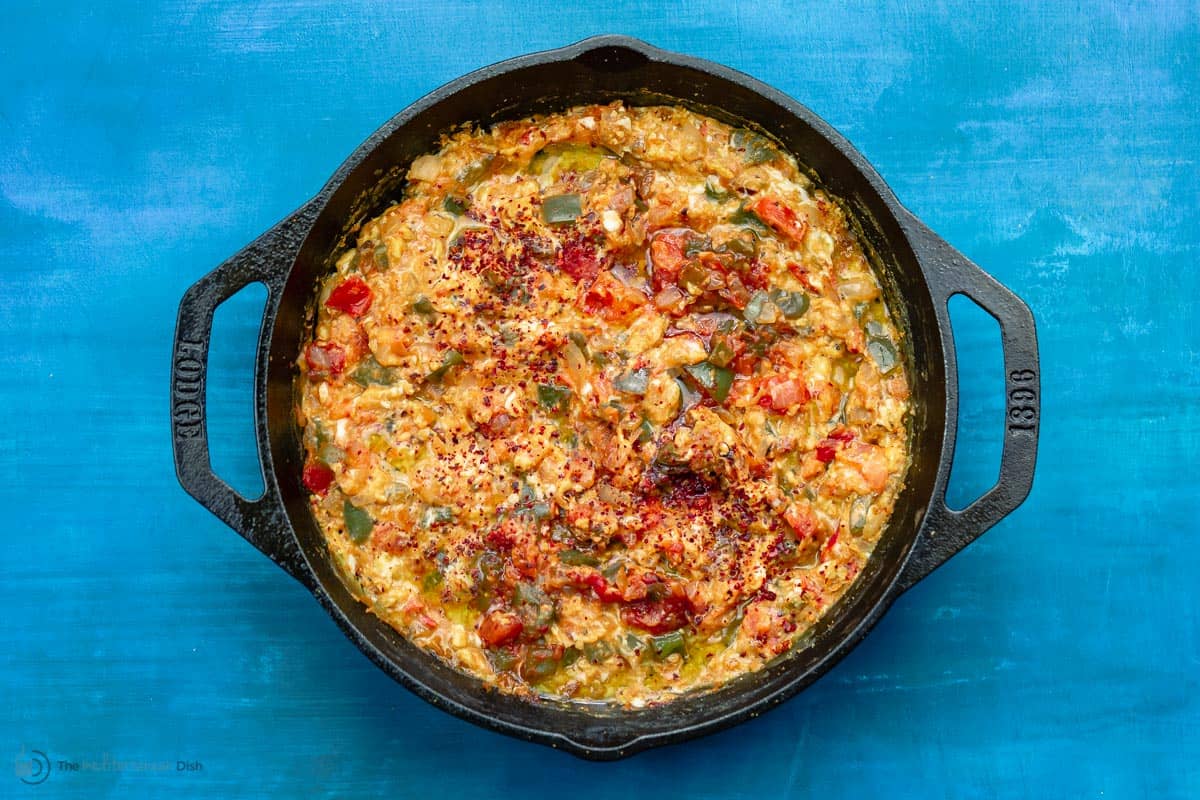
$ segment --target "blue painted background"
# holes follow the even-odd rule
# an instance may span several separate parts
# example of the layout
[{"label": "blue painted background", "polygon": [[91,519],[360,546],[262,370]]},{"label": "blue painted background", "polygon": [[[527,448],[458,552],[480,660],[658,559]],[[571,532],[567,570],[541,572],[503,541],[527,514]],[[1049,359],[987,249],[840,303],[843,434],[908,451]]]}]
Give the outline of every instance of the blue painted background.
[{"label": "blue painted background", "polygon": [[[1200,165],[1200,8],[1193,2],[1122,3],[890,2],[867,8],[818,4],[685,2],[655,8],[628,1],[471,3],[136,2],[7,4],[0,19],[0,501],[6,523],[0,550],[0,797],[320,796],[739,797],[1200,797],[1200,552],[1195,523],[1200,469]],[[1029,301],[1040,323],[1044,378],[1042,453],[1034,493],[1019,511],[901,599],[870,638],[817,685],[764,718],[700,741],[601,766],[493,735],[435,711],[391,682],[344,639],[310,596],[180,491],[172,471],[167,428],[169,345],[178,298],[189,284],[316,192],[343,157],[391,114],[448,79],[502,58],[602,32],[623,32],[742,69],[792,94],[848,135],[919,217]],[[237,297],[221,309],[211,392],[217,468],[238,486],[254,485],[249,419],[251,358],[261,298]],[[966,503],[995,476],[1001,420],[1000,373],[993,325],[958,307],[964,386],[963,434],[951,497]],[[23,786],[37,749],[53,763],[42,786]],[[203,770],[177,773],[177,760],[200,761]]]}]

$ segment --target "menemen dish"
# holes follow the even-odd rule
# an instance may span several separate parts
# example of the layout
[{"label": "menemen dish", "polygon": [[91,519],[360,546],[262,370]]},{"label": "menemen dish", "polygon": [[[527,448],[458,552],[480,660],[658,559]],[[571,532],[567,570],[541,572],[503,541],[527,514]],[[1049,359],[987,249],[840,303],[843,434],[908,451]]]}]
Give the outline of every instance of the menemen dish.
[{"label": "menemen dish", "polygon": [[313,333],[300,355],[297,410],[306,456],[303,474],[314,515],[349,586],[378,615],[412,642],[503,692],[636,708],[728,682],[798,647],[861,572],[891,513],[908,464],[909,395],[903,340],[845,210],[768,137],[679,107],[633,107],[615,103],[455,131],[410,166],[402,200],[362,226],[317,292]]}]

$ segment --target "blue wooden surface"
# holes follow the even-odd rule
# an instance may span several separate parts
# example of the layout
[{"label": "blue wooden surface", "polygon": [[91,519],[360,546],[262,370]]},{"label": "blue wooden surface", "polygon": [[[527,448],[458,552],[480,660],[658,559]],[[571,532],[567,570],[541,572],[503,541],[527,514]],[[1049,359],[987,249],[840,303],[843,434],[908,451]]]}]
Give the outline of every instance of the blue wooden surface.
[{"label": "blue wooden surface", "polygon": [[[691,2],[653,8],[632,2],[395,3],[131,2],[6,5],[0,26],[0,502],[9,522],[0,543],[0,797],[326,796],[819,797],[892,796],[1197,797],[1200,789],[1200,558],[1195,522],[1200,432],[1200,269],[1200,11],[1194,2],[1085,4],[996,2],[856,5]],[[871,637],[817,685],[764,718],[700,741],[601,766],[491,734],[437,712],[390,681],[349,644],[306,593],[181,492],[172,471],[166,424],[169,347],[177,301],[189,284],[315,192],[344,156],[389,116],[435,86],[483,64],[602,32],[623,32],[745,70],[795,96],[848,135],[918,216],[1028,300],[1039,319],[1044,373],[1042,453],[1034,493],[1018,512],[901,599]],[[259,307],[239,296],[222,309],[212,390],[218,468],[237,485],[253,484],[249,415],[251,346]],[[964,503],[995,475],[1002,404],[993,329],[977,315],[961,314],[965,430],[951,496]],[[44,784],[23,786],[37,750],[53,763]],[[177,772],[177,761],[201,762],[202,770]]]}]

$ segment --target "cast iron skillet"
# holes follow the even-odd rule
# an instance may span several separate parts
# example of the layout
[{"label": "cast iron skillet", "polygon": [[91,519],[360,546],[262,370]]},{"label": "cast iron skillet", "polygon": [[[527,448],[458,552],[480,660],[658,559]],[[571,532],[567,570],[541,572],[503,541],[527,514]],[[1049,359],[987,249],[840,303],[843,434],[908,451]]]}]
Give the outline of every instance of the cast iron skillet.
[{"label": "cast iron skillet", "polygon": [[[616,759],[647,748],[696,737],[760,714],[814,682],[865,636],[897,596],[1020,505],[1032,485],[1038,436],[1039,370],[1034,319],[1023,302],[929,230],[900,204],[875,171],[843,137],[801,104],[750,77],[713,63],[662,51],[633,38],[606,35],[487,67],[443,86],[396,115],[352,154],[317,196],[191,287],[181,302],[174,345],[171,411],[176,471],[186,491],[309,589],[357,646],[389,675],[437,707],[488,728],[594,759]],[[809,645],[720,689],[644,710],[599,709],[499,695],[416,648],[354,599],[337,576],[300,484],[303,456],[292,409],[295,361],[306,332],[314,289],[344,239],[347,222],[376,215],[398,196],[408,163],[434,146],[439,133],[465,122],[487,122],[620,98],[632,104],[678,103],[729,122],[759,127],[779,139],[830,191],[846,201],[874,255],[886,297],[907,335],[907,364],[912,386],[911,469],[887,530],[853,590],[818,624]],[[205,417],[205,379],[213,313],[219,304],[253,281],[264,284],[269,292],[259,337],[255,379],[255,431],[266,493],[254,500],[240,496],[211,471]],[[1000,322],[1006,382],[1006,423],[999,482],[966,509],[953,512],[944,501],[956,434],[957,376],[947,300],[960,292],[975,300]]]}]

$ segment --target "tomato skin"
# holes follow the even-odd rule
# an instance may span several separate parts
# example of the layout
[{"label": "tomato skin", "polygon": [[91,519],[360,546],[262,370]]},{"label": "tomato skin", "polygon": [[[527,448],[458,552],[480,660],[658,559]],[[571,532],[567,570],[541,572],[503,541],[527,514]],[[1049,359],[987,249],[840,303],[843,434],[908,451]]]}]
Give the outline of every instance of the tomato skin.
[{"label": "tomato skin", "polygon": [[752,211],[778,234],[796,244],[802,244],[807,233],[808,227],[807,220],[798,218],[794,211],[775,198],[767,196],[760,196],[747,206]]},{"label": "tomato skin", "polygon": [[311,492],[321,496],[325,495],[335,476],[333,470],[327,465],[319,461],[310,461],[305,465],[302,475],[303,485]]},{"label": "tomato skin", "polygon": [[322,344],[313,342],[305,349],[305,358],[309,370],[316,375],[323,376],[337,377],[344,371],[346,360],[345,352],[338,344],[326,343]]},{"label": "tomato skin", "polygon": [[326,306],[346,313],[356,318],[360,317],[368,311],[373,301],[373,294],[367,283],[357,276],[352,276],[333,289],[325,303]]},{"label": "tomato skin", "polygon": [[516,614],[508,611],[496,610],[486,615],[481,622],[478,629],[478,634],[486,647],[497,647],[515,640],[520,636],[524,628],[523,622]]}]

